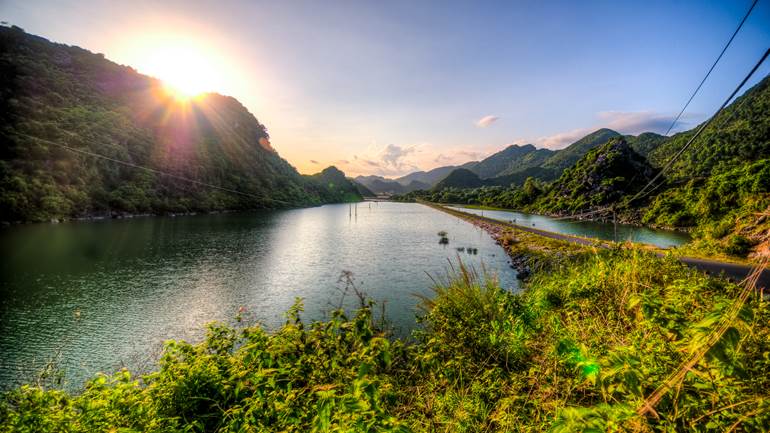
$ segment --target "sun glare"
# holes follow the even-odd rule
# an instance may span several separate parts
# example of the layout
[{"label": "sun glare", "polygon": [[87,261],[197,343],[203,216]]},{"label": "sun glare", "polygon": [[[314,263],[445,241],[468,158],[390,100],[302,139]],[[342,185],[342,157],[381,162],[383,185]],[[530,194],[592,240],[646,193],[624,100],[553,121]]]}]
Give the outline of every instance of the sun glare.
[{"label": "sun glare", "polygon": [[144,63],[144,72],[161,79],[169,90],[179,97],[188,98],[198,95],[204,92],[217,91],[218,84],[218,78],[215,70],[216,66],[214,61],[196,47],[179,44],[170,44],[163,46],[148,47],[146,59]]}]

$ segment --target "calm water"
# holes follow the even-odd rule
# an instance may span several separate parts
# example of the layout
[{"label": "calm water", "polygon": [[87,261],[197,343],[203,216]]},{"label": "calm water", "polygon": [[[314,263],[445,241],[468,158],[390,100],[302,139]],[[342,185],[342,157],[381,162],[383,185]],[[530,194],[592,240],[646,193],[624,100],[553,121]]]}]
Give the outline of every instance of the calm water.
[{"label": "calm water", "polygon": [[[465,262],[495,271],[504,287],[517,289],[515,276],[502,249],[484,232],[463,221],[421,205],[394,203],[362,203],[352,215],[348,205],[331,205],[316,208],[246,214],[217,215],[17,226],[0,230],[0,390],[26,380],[58,352],[58,364],[64,369],[70,387],[76,387],[97,371],[111,371],[124,365],[134,369],[151,365],[166,338],[198,339],[205,322],[231,320],[242,305],[257,319],[272,329],[284,322],[283,314],[298,296],[305,299],[305,318],[321,318],[340,297],[338,278],[343,270],[353,271],[357,285],[374,298],[387,301],[386,315],[403,332],[414,326],[416,294],[430,294],[431,277],[446,274],[449,259],[457,258],[457,247],[477,247],[478,255],[460,254]],[[437,231],[448,231],[449,245],[439,245]]]},{"label": "calm water", "polygon": [[[481,210],[458,207],[457,209],[467,212],[482,215],[491,218],[506,221],[512,221],[518,224],[558,233],[609,240],[615,240],[615,229],[612,223],[607,223],[592,221],[557,220],[551,217],[510,211],[488,210]],[[687,233],[654,229],[629,225],[617,224],[617,241],[629,241],[649,244],[664,248],[676,246],[689,242],[691,238]]]}]

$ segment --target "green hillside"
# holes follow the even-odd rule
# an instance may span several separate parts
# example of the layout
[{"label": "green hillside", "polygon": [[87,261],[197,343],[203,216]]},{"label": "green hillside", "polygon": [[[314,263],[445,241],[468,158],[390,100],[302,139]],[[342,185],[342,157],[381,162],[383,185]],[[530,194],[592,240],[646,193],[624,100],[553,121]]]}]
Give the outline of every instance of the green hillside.
[{"label": "green hillside", "polygon": [[[318,186],[315,191],[322,201],[330,203],[349,202],[354,202],[361,201],[364,194],[360,191],[361,186],[348,179],[342,171],[333,166],[330,166],[319,173],[309,176],[316,182]],[[373,195],[369,190],[368,195]]]},{"label": "green hillside", "polygon": [[617,202],[622,198],[641,189],[643,185],[651,179],[655,171],[643,157],[633,150],[624,138],[614,138],[609,142],[592,150],[572,167],[565,170],[561,176],[547,188],[545,192],[531,208],[540,212],[551,213],[571,213]]},{"label": "green hillside", "polygon": [[620,136],[620,134],[610,129],[602,128],[584,137],[565,148],[560,150],[543,163],[543,167],[555,170],[560,172],[572,166],[581,158],[591,150],[607,142],[611,139]]},{"label": "green hillside", "polygon": [[488,157],[474,165],[471,169],[474,172],[482,179],[492,178],[521,171],[531,167],[539,166],[555,152],[545,149],[538,149],[530,144],[521,146],[517,145],[510,145],[505,149]]},{"label": "green hillside", "polygon": [[645,132],[637,136],[627,135],[624,137],[631,147],[639,154],[646,157],[670,138],[651,132]]},{"label": "green hillside", "polygon": [[[209,93],[187,101],[172,98],[159,81],[80,48],[53,43],[14,27],[0,26],[0,194],[0,221],[40,221],[81,216],[244,209],[321,204],[338,196],[324,192],[325,187],[311,177],[303,177],[271,148],[267,129],[235,98]],[[139,169],[69,150],[65,146],[150,169]],[[203,184],[211,184],[225,189],[216,189]]]},{"label": "green hillside", "polygon": [[438,191],[448,188],[476,188],[485,184],[474,171],[462,168],[459,168],[452,171],[449,175],[434,186],[433,190]]},{"label": "green hillside", "polygon": [[[431,201],[474,204],[561,215],[566,215],[614,205],[623,221],[689,230],[695,238],[687,253],[737,256],[770,251],[770,218],[762,217],[770,208],[770,77],[766,77],[725,109],[659,180],[651,193],[629,203],[629,199],[686,144],[698,128],[668,137],[652,133],[623,137],[613,131],[601,130],[558,152],[540,167],[530,168],[528,179],[504,177],[483,180],[483,187],[474,188],[457,183],[439,193],[405,195],[401,200],[420,198]],[[543,184],[548,178],[544,167],[558,165],[575,158],[582,150],[595,145],[608,137],[615,139],[578,159],[550,184]]]}]

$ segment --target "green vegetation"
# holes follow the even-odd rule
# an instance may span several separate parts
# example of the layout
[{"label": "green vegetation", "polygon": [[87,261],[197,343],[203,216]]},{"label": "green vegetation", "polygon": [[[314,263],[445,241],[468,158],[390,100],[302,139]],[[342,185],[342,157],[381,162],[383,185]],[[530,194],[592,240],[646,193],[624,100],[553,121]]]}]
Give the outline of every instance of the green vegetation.
[{"label": "green vegetation", "polygon": [[[339,200],[341,196],[312,177],[302,176],[271,148],[266,128],[234,98],[209,93],[184,102],[169,95],[159,81],[80,48],[53,43],[14,27],[0,26],[0,140],[3,144],[0,154],[0,221],[36,221],[85,216],[243,209],[312,205]],[[146,171],[65,149],[57,144],[156,170]],[[179,177],[224,188],[217,189],[183,180]]]},{"label": "green vegetation", "polygon": [[[210,325],[206,340],[197,344],[169,341],[157,372],[137,379],[124,370],[112,376],[97,376],[78,394],[28,385],[5,394],[0,405],[0,431],[298,431],[760,431],[770,423],[770,358],[770,307],[754,294],[735,310],[741,287],[688,269],[671,257],[662,258],[637,250],[589,251],[565,257],[551,256],[546,272],[538,272],[519,295],[502,290],[492,278],[483,278],[461,265],[453,278],[436,285],[434,297],[423,300],[422,326],[409,343],[391,338],[373,317],[371,302],[349,316],[337,310],[326,321],[304,324],[299,318],[300,304],[291,310],[285,325],[271,334],[256,326]],[[664,382],[672,385],[650,413],[638,415],[646,399]],[[673,380],[693,353],[704,352],[679,380]]]},{"label": "green vegetation", "polygon": [[[770,211],[770,159],[770,77],[766,77],[723,111],[688,150],[674,163],[648,195],[629,203],[630,199],[684,146],[698,128],[668,137],[650,133],[623,137],[611,130],[601,130],[584,138],[549,158],[538,170],[586,151],[554,181],[534,172],[525,180],[510,178],[481,179],[481,187],[455,182],[440,190],[412,192],[393,198],[400,201],[424,200],[433,202],[477,205],[564,216],[614,205],[620,221],[689,230],[696,240],[682,249],[683,254],[744,259],[751,256],[770,252],[768,216],[755,218]],[[611,218],[609,211],[602,217]]]},{"label": "green vegetation", "polygon": [[318,173],[309,177],[313,180],[320,186],[316,192],[323,202],[329,203],[352,202],[361,201],[363,194],[371,195],[373,194],[364,187],[345,177],[345,174],[334,166],[331,166]]},{"label": "green vegetation", "polygon": [[606,128],[602,128],[584,137],[562,150],[558,152],[546,161],[543,166],[546,168],[551,168],[561,172],[574,165],[590,151],[606,143],[611,139],[621,137],[621,135],[615,131]]},{"label": "green vegetation", "polygon": [[458,188],[475,188],[484,185],[482,181],[472,170],[461,168],[452,171],[449,175],[438,183],[434,188],[434,190],[439,191],[444,189],[453,187]]},{"label": "green vegetation", "polygon": [[653,177],[654,171],[644,158],[634,151],[623,138],[616,138],[601,146],[590,151],[573,166],[565,170],[561,176],[547,188],[546,192],[536,199],[528,208],[541,213],[557,214],[571,213],[619,202],[622,198],[639,190]]},{"label": "green vegetation", "polygon": [[703,251],[710,251],[712,255],[725,254],[737,256],[746,256],[752,248],[767,241],[766,236],[770,228],[766,217],[757,219],[757,214],[767,211],[770,206],[770,160],[765,159],[751,163],[747,163],[708,178],[698,178],[690,180],[684,185],[670,189],[656,196],[642,217],[645,223],[668,226],[695,226],[696,245],[690,247]]},{"label": "green vegetation", "polygon": [[521,146],[517,145],[512,145],[503,150],[488,157],[474,165],[471,170],[480,177],[484,179],[513,174],[527,169],[541,165],[552,156],[556,152],[546,149],[538,149],[530,144]]}]

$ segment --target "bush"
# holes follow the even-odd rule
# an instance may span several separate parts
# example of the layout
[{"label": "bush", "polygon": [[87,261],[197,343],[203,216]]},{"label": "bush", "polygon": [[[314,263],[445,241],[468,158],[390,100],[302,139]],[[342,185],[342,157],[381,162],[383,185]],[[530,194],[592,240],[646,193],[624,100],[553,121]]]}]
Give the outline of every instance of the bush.
[{"label": "bush", "polygon": [[[673,259],[633,250],[614,250],[554,262],[549,272],[536,273],[525,291],[515,294],[501,289],[494,279],[459,264],[455,274],[435,286],[435,296],[423,301],[422,327],[410,342],[392,339],[373,321],[370,302],[351,315],[336,310],[327,320],[305,324],[300,320],[301,304],[292,307],[285,325],[271,334],[256,326],[237,327],[212,324],[202,343],[169,342],[156,372],[137,380],[126,371],[92,379],[80,394],[27,386],[6,393],[0,402],[0,431],[228,431],[661,431],[762,431],[770,422],[770,357],[770,307],[758,296],[749,296],[743,306],[734,307],[743,288],[699,273]],[[651,416],[639,415],[638,410],[661,384],[668,383]],[[685,371],[681,365],[694,354],[701,354]]]}]

